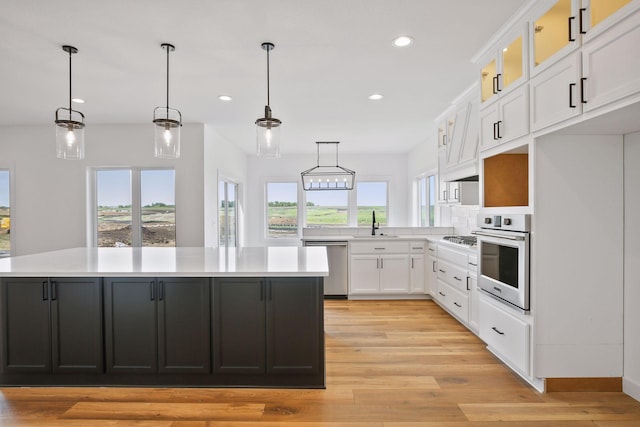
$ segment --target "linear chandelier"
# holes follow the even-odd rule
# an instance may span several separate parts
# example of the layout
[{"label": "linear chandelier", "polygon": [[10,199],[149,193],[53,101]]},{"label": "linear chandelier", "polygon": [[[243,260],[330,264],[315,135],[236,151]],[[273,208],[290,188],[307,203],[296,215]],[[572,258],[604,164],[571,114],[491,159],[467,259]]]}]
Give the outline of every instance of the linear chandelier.
[{"label": "linear chandelier", "polygon": [[[317,166],[302,172],[301,175],[304,191],[335,190],[351,190],[354,188],[355,176],[355,171],[339,166],[338,161],[338,146],[339,142],[316,142],[317,146]],[[335,165],[320,165],[320,145],[335,145]]]}]

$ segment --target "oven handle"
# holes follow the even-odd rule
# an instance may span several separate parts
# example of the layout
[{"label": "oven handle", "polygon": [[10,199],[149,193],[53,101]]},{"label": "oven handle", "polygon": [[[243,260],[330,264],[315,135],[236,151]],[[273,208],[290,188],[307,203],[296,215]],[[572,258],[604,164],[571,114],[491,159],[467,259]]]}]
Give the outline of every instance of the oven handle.
[{"label": "oven handle", "polygon": [[482,236],[497,238],[502,239],[512,240],[519,241],[524,240],[526,239],[522,236],[516,236],[499,234],[491,233],[483,231],[472,231],[472,234]]}]

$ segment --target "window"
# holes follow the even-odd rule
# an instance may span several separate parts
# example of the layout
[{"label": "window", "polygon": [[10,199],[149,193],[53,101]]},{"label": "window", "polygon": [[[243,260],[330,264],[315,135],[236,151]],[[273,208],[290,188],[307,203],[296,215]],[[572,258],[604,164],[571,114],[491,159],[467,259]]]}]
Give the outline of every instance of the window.
[{"label": "window", "polygon": [[429,176],[418,178],[418,191],[419,227],[435,226],[435,187],[436,179],[435,175],[429,175]]},{"label": "window", "polygon": [[219,247],[233,247],[237,246],[237,214],[238,192],[238,184],[226,181],[219,181],[218,197],[219,203]]},{"label": "window", "polygon": [[357,198],[357,226],[367,225],[371,225],[373,217],[374,210],[376,222],[382,225],[387,225],[388,207],[388,198],[387,193],[388,183],[385,181],[358,182],[356,186]]},{"label": "window", "polygon": [[95,175],[96,185],[96,226],[97,246],[102,247],[145,246],[176,246],[175,195],[175,172],[171,169],[135,169],[115,169],[97,170]]},{"label": "window", "polygon": [[349,216],[348,191],[340,190],[324,190],[322,191],[309,191],[305,192],[306,196],[306,226],[310,227],[345,226],[349,226]]},{"label": "window", "polygon": [[267,213],[267,237],[272,238],[293,238],[298,236],[298,186],[297,182],[267,182],[266,187]]},{"label": "window", "polygon": [[10,237],[11,230],[10,203],[10,174],[8,170],[0,170],[0,257],[10,255],[11,246]]}]

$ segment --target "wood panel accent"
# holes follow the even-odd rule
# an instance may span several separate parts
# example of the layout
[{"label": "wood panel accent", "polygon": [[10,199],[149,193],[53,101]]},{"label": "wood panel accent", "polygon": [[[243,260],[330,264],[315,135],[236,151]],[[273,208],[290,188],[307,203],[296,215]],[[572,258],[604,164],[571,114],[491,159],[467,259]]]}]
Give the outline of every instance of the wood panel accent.
[{"label": "wood panel accent", "polygon": [[640,427],[640,403],[622,393],[538,393],[487,351],[483,342],[431,301],[357,301],[325,300],[325,324],[327,372],[327,389],[157,388],[48,388],[0,388],[0,424],[4,427],[215,427],[491,427],[499,421],[501,427]]},{"label": "wood panel accent", "polygon": [[491,207],[520,206],[528,206],[529,202],[528,187],[528,154],[502,154],[490,157],[484,159],[484,170],[483,174],[484,190],[484,207]]},{"label": "wood panel accent", "polygon": [[595,378],[547,378],[545,381],[545,388],[547,392],[622,392],[622,378],[618,377],[597,377]]}]

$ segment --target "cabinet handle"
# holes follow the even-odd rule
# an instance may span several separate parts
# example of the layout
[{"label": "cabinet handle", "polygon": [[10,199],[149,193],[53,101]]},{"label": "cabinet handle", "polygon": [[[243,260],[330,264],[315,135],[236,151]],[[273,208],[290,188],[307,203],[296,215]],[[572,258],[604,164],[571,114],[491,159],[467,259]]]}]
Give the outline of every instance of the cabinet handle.
[{"label": "cabinet handle", "polygon": [[411,267],[413,270],[414,266],[414,258],[411,258]]},{"label": "cabinet handle", "polygon": [[447,272],[445,270],[439,269],[440,272],[445,273]]},{"label": "cabinet handle", "polygon": [[447,192],[448,192],[447,190],[443,190],[443,200],[447,200]]},{"label": "cabinet handle", "polygon": [[55,281],[51,281],[51,300],[53,301],[57,300],[57,282]]},{"label": "cabinet handle", "polygon": [[385,250],[385,247],[376,247],[373,249],[378,250]]},{"label": "cabinet handle", "polygon": [[380,268],[383,269],[384,267],[384,259],[380,259]]},{"label": "cabinet handle", "polygon": [[503,332],[499,330],[496,327],[492,327],[492,331],[493,330],[500,335],[504,335],[504,332]]},{"label": "cabinet handle", "polygon": [[585,100],[585,95],[584,90],[585,92],[585,86],[584,84],[587,79],[586,77],[582,77],[580,83],[581,101],[581,103],[586,104],[587,102],[586,98]]},{"label": "cabinet handle", "polygon": [[434,261],[436,260],[432,261],[432,271],[435,272],[436,272],[436,261]]},{"label": "cabinet handle", "polygon": [[462,279],[456,276],[454,276],[454,279],[458,281],[462,281]]},{"label": "cabinet handle", "polygon": [[470,276],[467,276],[466,279],[466,290],[469,291],[470,289]]},{"label": "cabinet handle", "polygon": [[586,34],[586,32],[583,27],[584,16],[584,12],[586,12],[586,8],[580,8],[579,11],[579,26],[580,34]]},{"label": "cabinet handle", "polygon": [[568,41],[571,42],[575,41],[572,34],[572,23],[575,18],[575,16],[570,16],[568,19]]},{"label": "cabinet handle", "polygon": [[272,299],[272,283],[270,279],[268,282],[267,280],[268,294],[268,298],[270,302]]},{"label": "cabinet handle", "polygon": [[475,267],[477,267],[477,263],[475,263],[469,262],[469,265],[471,265]]},{"label": "cabinet handle", "polygon": [[456,302],[454,302],[454,305],[460,308],[463,307],[461,305]]},{"label": "cabinet handle", "polygon": [[494,122],[493,125],[493,138],[494,140],[498,140],[497,132],[497,128],[498,122]]},{"label": "cabinet handle", "polygon": [[432,252],[434,252],[436,251],[432,248],[427,249]]},{"label": "cabinet handle", "polygon": [[150,288],[150,299],[152,302],[155,298],[155,281],[151,281],[149,282]]},{"label": "cabinet handle", "polygon": [[496,75],[496,84],[497,92],[500,92],[502,90],[500,86],[500,80],[502,76],[501,72]]},{"label": "cabinet handle", "polygon": [[575,83],[570,83],[569,86],[569,107],[572,108],[576,108],[576,105],[574,105],[573,100],[573,90],[576,85]]},{"label": "cabinet handle", "polygon": [[446,294],[442,293],[444,292],[439,291],[438,292],[441,296],[446,297]]},{"label": "cabinet handle", "polygon": [[376,261],[377,261],[377,263],[376,268],[379,269],[380,267],[380,260],[378,257]]},{"label": "cabinet handle", "polygon": [[502,137],[500,133],[501,126],[499,126],[503,123],[502,122],[500,119],[497,123],[497,139],[501,139]]},{"label": "cabinet handle", "polygon": [[159,281],[158,284],[158,300],[161,301],[164,299],[164,283],[163,281]]},{"label": "cabinet handle", "polygon": [[442,144],[446,146],[447,144],[447,139],[446,135],[443,135],[442,140]]},{"label": "cabinet handle", "polygon": [[48,281],[43,281],[42,284],[42,300],[44,301],[48,300]]},{"label": "cabinet handle", "polygon": [[498,93],[497,84],[497,76],[494,76],[492,79],[493,86],[492,90],[493,94],[497,94]]},{"label": "cabinet handle", "polygon": [[455,200],[459,200],[459,190],[458,188],[454,188],[454,198]]},{"label": "cabinet handle", "polygon": [[264,299],[264,287],[265,285],[264,280],[261,280],[260,283],[260,301],[263,301]]}]

